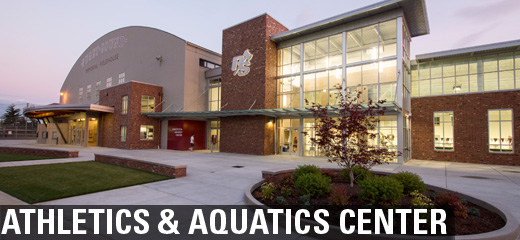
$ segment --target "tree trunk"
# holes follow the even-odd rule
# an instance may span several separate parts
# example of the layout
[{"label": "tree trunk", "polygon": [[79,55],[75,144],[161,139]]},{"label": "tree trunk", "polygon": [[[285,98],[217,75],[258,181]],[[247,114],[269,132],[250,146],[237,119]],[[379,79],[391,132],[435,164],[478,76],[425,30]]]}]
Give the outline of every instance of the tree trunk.
[{"label": "tree trunk", "polygon": [[354,185],[354,176],[352,166],[349,170],[350,186],[352,189]]}]

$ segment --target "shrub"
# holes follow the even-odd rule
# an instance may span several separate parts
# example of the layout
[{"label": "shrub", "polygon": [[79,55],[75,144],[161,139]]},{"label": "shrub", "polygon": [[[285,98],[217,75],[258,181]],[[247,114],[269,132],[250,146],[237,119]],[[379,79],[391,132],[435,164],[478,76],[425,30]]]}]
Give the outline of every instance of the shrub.
[{"label": "shrub", "polygon": [[329,177],[314,173],[308,173],[300,176],[295,180],[294,186],[298,189],[303,193],[312,197],[319,197],[330,192],[330,188],[329,185],[331,181]]},{"label": "shrub", "polygon": [[476,216],[480,216],[480,210],[476,208],[475,208],[471,207],[473,208],[469,208],[467,212],[468,212],[469,215]]},{"label": "shrub", "polygon": [[[372,175],[368,169],[355,165],[352,169],[356,183],[358,183],[367,178],[372,176]],[[347,182],[350,182],[350,177],[349,172],[347,168],[344,168],[341,172],[340,174],[343,179]]]},{"label": "shrub", "polygon": [[291,187],[282,187],[281,189],[281,193],[283,196],[287,196],[286,197],[291,195],[292,194],[292,190]]},{"label": "shrub", "polygon": [[302,166],[298,166],[296,170],[294,171],[293,176],[294,182],[296,182],[299,177],[305,174],[313,173],[316,174],[321,175],[321,171],[317,166],[313,165],[304,165]]},{"label": "shrub", "polygon": [[418,190],[419,193],[423,193],[426,191],[424,182],[422,181],[421,177],[414,173],[408,172],[400,172],[396,174],[391,176],[393,178],[400,182],[403,186],[403,190],[405,194],[408,194]]},{"label": "shrub", "polygon": [[347,189],[345,185],[334,185],[332,186],[331,187],[331,193],[328,199],[329,204],[332,205],[347,205],[350,197],[348,193]]},{"label": "shrub", "polygon": [[468,210],[466,206],[462,203],[458,195],[458,194],[451,192],[445,191],[443,192],[435,195],[435,197],[434,201],[436,205],[441,206],[448,206],[452,207],[454,212],[455,216],[465,218],[467,218],[468,214]]},{"label": "shrub", "polygon": [[275,187],[274,183],[268,183],[266,182],[261,185],[262,199],[264,200],[269,199],[269,200],[273,199],[274,195]]},{"label": "shrub", "polygon": [[412,205],[417,206],[433,206],[432,200],[430,198],[416,190],[410,193],[410,194],[412,198]]},{"label": "shrub", "polygon": [[293,177],[291,174],[290,176],[284,177],[280,182],[280,186],[283,187],[287,187],[289,188],[293,186],[294,184]]},{"label": "shrub", "polygon": [[283,205],[287,202],[285,198],[282,196],[278,196],[276,199],[277,203],[281,205]]},{"label": "shrub", "polygon": [[303,205],[310,205],[310,201],[311,197],[308,195],[303,195],[299,197],[299,200],[303,203],[305,204]]},{"label": "shrub", "polygon": [[398,181],[392,178],[387,177],[375,176],[367,178],[360,182],[359,185],[362,190],[361,197],[366,201],[368,201],[374,204],[399,203],[403,196],[403,185]]}]

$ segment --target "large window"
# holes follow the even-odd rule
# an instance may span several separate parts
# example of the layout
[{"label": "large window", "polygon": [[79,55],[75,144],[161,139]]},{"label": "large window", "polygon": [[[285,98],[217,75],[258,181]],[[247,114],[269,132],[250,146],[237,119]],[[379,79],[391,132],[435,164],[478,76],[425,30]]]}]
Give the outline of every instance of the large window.
[{"label": "large window", "polygon": [[211,111],[220,111],[221,105],[221,79],[219,78],[220,79],[215,79],[209,80],[209,84],[210,86],[209,91],[209,95],[208,110]]},{"label": "large window", "polygon": [[278,50],[278,59],[277,63],[278,69],[278,74],[279,76],[299,73],[300,71],[301,53],[301,45],[299,44],[289,47],[288,47]]},{"label": "large window", "polygon": [[279,95],[278,96],[278,107],[283,108],[300,107],[300,90],[301,84],[299,75],[294,77],[290,77],[279,79],[278,82],[279,83],[278,88]]},{"label": "large window", "polygon": [[91,85],[89,85],[91,84],[87,85],[86,92],[86,98],[87,102],[89,102],[91,98]]},{"label": "large window", "polygon": [[83,87],[79,88],[79,94],[78,92],[79,96],[79,102],[82,103],[83,99],[83,88],[81,88]]},{"label": "large window", "polygon": [[494,91],[520,89],[520,52],[513,53],[508,53],[496,54],[462,59],[425,62],[412,66],[412,97],[425,96],[433,96],[466,93]]},{"label": "large window", "polygon": [[127,126],[121,126],[120,130],[121,142],[126,142],[127,136]]},{"label": "large window", "polygon": [[489,137],[489,148],[490,152],[504,152],[509,153],[513,152],[513,118],[511,109],[500,109],[496,110],[488,110]]},{"label": "large window", "polygon": [[434,112],[434,145],[435,150],[453,151],[454,147],[454,136],[453,111],[447,111],[445,112]]},{"label": "large window", "polygon": [[100,92],[101,85],[101,81],[97,81],[99,82],[96,82],[95,89],[95,99],[98,103],[99,102]]},{"label": "large window", "polygon": [[122,96],[122,105],[121,114],[127,114],[128,110],[128,96],[126,95],[124,96]]},{"label": "large window", "polygon": [[141,112],[143,113],[150,112],[154,112],[155,106],[155,97],[142,95],[141,100]]},{"label": "large window", "polygon": [[140,139],[143,140],[153,140],[154,138],[154,126],[152,125],[141,125],[140,128]]},{"label": "large window", "polygon": [[[380,100],[395,101],[395,96],[397,85],[397,20],[392,20],[342,33],[337,34],[283,48],[278,50],[278,99],[278,108],[285,108],[309,106],[313,103],[324,105],[338,105],[338,87],[342,86],[344,78],[349,92],[362,91],[362,100],[366,102],[370,99],[376,101]],[[346,49],[343,49],[343,42],[346,42]],[[342,58],[344,52],[346,59]],[[343,71],[347,73],[343,77]]]},{"label": "large window", "polygon": [[341,87],[342,77],[341,69],[336,69],[334,70],[321,72],[308,74],[304,74],[304,106],[309,106],[315,103],[323,106],[330,105],[339,105],[339,101],[337,101],[338,93],[338,87]]},{"label": "large window", "polygon": [[121,73],[119,75],[119,84],[121,84],[125,82],[125,72]]}]

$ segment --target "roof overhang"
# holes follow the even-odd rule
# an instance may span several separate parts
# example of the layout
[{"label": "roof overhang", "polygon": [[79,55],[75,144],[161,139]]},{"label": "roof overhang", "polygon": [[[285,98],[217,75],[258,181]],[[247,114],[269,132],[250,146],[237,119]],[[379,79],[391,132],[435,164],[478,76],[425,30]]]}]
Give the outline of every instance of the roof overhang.
[{"label": "roof overhang", "polygon": [[114,108],[106,106],[94,104],[52,104],[50,105],[40,106],[25,108],[23,112],[26,117],[33,118],[38,118],[53,117],[82,112],[91,112],[110,113],[114,113]]},{"label": "roof overhang", "polygon": [[[182,112],[159,112],[143,113],[143,115],[156,118],[164,118],[183,119],[200,120],[213,119],[225,117],[240,116],[265,116],[277,118],[281,117],[285,117],[289,118],[294,117],[313,117],[314,115],[310,108],[302,107],[303,108],[263,109],[240,110],[218,111],[204,111]],[[380,104],[380,106],[385,108],[385,113],[396,113],[401,110],[394,104],[389,102],[389,103]],[[338,106],[327,106],[328,113],[332,116],[336,115],[340,110]],[[366,107],[366,104],[362,104],[363,107]]]},{"label": "roof overhang", "polygon": [[271,40],[278,43],[284,41],[316,32],[367,17],[388,11],[401,8],[403,11],[410,33],[411,37],[414,37],[429,34],[430,31],[425,2],[424,0],[387,0],[335,16],[291,30],[271,36]]},{"label": "roof overhang", "polygon": [[438,60],[453,59],[458,58],[471,57],[481,55],[503,53],[501,52],[520,51],[520,40],[513,40],[515,41],[510,41],[477,46],[450,50],[437,52],[418,55],[416,57],[416,61],[420,63]]}]

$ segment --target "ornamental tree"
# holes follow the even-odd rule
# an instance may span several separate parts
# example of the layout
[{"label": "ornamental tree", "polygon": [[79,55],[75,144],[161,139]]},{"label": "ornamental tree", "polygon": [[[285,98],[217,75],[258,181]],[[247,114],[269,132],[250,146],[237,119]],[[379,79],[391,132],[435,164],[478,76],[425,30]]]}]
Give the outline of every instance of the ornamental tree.
[{"label": "ornamental tree", "polygon": [[369,100],[365,103],[361,103],[361,92],[351,95],[344,96],[339,90],[340,103],[335,113],[330,113],[328,108],[314,103],[310,109],[317,119],[315,127],[315,137],[310,138],[310,141],[320,149],[328,159],[329,162],[335,162],[342,168],[347,168],[350,179],[350,186],[353,187],[355,178],[353,171],[353,167],[357,166],[368,169],[375,165],[386,163],[402,153],[393,151],[385,147],[376,145],[378,134],[377,128],[379,121],[378,116],[384,115],[386,109],[380,105],[386,102],[383,100],[376,102]]}]

